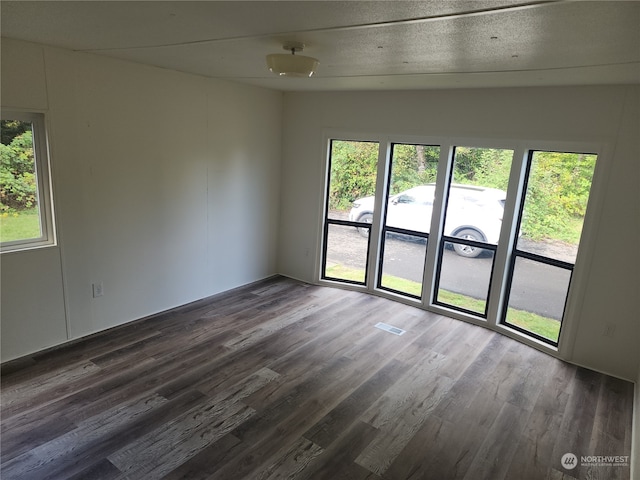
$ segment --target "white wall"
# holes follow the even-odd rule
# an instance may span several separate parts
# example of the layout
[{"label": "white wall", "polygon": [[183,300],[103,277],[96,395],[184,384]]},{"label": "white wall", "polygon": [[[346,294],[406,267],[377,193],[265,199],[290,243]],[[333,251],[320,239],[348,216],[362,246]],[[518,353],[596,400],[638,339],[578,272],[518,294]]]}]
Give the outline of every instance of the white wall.
[{"label": "white wall", "polygon": [[[44,110],[49,126],[55,203],[60,245],[36,251],[5,254],[0,258],[2,275],[2,361],[6,360],[223,291],[276,273],[276,259],[281,141],[282,93],[225,82],[2,38],[2,107]],[[104,282],[104,296],[93,300],[91,283]]]},{"label": "white wall", "polygon": [[[323,197],[323,134],[328,128],[353,132],[541,140],[545,141],[602,142],[609,147],[609,155],[599,158],[602,184],[606,190],[598,195],[603,199],[600,224],[596,239],[590,239],[593,258],[586,261],[581,280],[583,302],[574,323],[578,331],[570,361],[634,381],[638,374],[640,329],[638,315],[640,310],[639,255],[635,244],[640,232],[639,199],[638,86],[613,86],[609,87],[542,88],[425,91],[411,92],[285,93],[281,216],[278,269],[283,274],[310,282],[316,281],[314,270],[321,226],[319,205]],[[613,338],[602,337],[603,320],[615,322],[616,328]]]}]

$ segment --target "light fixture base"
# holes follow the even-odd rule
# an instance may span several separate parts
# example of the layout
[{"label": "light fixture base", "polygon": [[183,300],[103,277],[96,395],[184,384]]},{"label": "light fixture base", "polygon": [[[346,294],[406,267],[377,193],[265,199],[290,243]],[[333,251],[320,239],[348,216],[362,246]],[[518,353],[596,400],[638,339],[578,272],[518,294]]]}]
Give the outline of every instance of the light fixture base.
[{"label": "light fixture base", "polygon": [[293,53],[301,52],[303,51],[305,46],[304,43],[292,41],[288,41],[283,44],[283,49]]}]

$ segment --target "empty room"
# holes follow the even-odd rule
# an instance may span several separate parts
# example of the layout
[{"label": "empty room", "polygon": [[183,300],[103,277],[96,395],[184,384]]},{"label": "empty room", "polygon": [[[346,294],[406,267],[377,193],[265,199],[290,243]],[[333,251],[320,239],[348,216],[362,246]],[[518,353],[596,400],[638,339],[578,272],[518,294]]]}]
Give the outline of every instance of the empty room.
[{"label": "empty room", "polygon": [[1,1],[0,290],[0,476],[4,479],[487,479],[637,479],[640,468],[640,232],[640,1],[356,1]]}]

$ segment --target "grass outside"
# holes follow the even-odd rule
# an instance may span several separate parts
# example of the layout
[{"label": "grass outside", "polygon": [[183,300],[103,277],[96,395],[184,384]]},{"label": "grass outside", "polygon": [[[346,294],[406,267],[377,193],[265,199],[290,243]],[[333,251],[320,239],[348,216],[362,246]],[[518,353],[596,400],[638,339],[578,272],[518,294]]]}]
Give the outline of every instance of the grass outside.
[{"label": "grass outside", "polygon": [[566,226],[558,231],[552,238],[554,240],[562,241],[573,245],[577,245],[579,243],[582,231],[584,221],[584,217],[570,217],[566,222]]},{"label": "grass outside", "polygon": [[[559,336],[560,322],[556,320],[518,309],[508,308],[507,319],[509,323],[556,342]],[[484,312],[485,306],[485,301],[440,289],[439,294],[439,301],[475,312]],[[384,287],[414,295],[421,296],[422,287],[420,283],[385,274],[381,282]],[[364,274],[361,270],[350,268],[339,264],[328,267],[326,272],[327,276],[340,279],[358,281],[362,282]]]},{"label": "grass outside", "polygon": [[7,212],[0,214],[0,242],[36,238],[40,237],[41,233],[39,215],[38,210],[35,208],[12,213]]}]

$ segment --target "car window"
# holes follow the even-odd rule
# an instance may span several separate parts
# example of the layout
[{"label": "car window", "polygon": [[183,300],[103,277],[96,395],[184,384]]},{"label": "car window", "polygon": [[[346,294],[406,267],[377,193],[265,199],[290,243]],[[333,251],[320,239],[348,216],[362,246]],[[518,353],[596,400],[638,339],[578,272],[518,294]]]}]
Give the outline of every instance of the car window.
[{"label": "car window", "polygon": [[396,203],[406,204],[415,203],[415,199],[411,196],[406,194],[405,194],[398,196],[396,199]]}]

